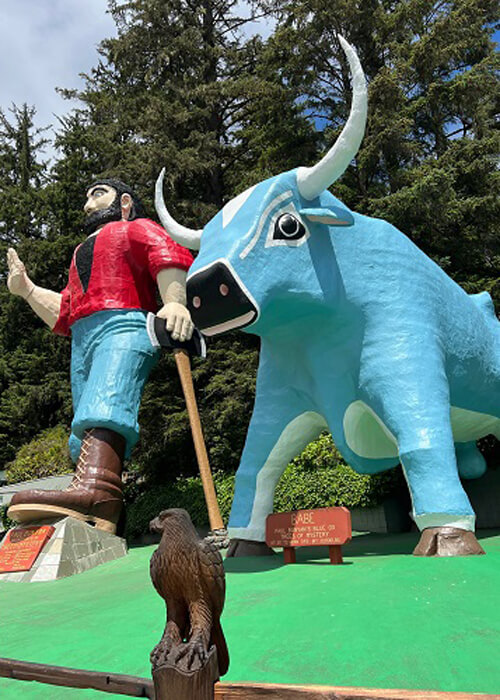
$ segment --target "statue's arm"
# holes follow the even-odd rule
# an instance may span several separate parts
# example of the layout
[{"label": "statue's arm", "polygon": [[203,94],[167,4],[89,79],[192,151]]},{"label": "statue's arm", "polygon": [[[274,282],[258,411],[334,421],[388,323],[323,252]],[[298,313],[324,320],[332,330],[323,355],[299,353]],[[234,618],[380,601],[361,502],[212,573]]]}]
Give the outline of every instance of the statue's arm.
[{"label": "statue's arm", "polygon": [[9,270],[7,282],[8,288],[11,293],[24,298],[39,317],[53,330],[60,313],[62,294],[35,285],[28,275],[24,264],[20,259],[17,253],[13,248],[9,248],[7,255],[8,268]]},{"label": "statue's arm", "polygon": [[158,316],[167,320],[167,330],[172,333],[172,337],[176,340],[186,341],[191,338],[194,328],[189,311],[186,306],[186,271],[179,268],[172,267],[160,270],[156,277],[159,290],[163,303],[163,307],[158,311]]}]

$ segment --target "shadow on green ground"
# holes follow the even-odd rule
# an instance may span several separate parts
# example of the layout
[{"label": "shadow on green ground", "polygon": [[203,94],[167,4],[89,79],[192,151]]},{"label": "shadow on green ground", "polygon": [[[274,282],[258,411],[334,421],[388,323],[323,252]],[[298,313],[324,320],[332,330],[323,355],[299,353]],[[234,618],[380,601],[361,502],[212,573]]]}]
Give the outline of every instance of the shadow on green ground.
[{"label": "shadow on green ground", "polygon": [[[353,564],[352,558],[395,556],[400,555],[410,555],[418,542],[420,534],[419,532],[409,532],[394,534],[354,533],[353,539],[342,547],[344,566]],[[224,566],[227,573],[246,573],[275,570],[285,566],[281,550],[276,550],[276,556],[235,558],[225,559]],[[332,566],[327,558],[328,553],[326,547],[303,547],[296,549],[297,565],[311,565]],[[500,536],[500,530],[481,530],[476,533],[479,540],[483,541]]]}]

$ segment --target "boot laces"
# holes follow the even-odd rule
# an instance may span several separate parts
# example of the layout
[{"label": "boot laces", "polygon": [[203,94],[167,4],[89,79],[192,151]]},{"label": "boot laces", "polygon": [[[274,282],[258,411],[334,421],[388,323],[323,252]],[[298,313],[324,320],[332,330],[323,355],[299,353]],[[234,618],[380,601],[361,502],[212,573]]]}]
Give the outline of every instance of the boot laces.
[{"label": "boot laces", "polygon": [[66,490],[68,491],[80,489],[83,485],[83,479],[85,475],[87,467],[87,458],[89,450],[89,443],[94,429],[90,429],[85,432],[84,440],[82,440],[80,452],[73,477],[72,481]]}]

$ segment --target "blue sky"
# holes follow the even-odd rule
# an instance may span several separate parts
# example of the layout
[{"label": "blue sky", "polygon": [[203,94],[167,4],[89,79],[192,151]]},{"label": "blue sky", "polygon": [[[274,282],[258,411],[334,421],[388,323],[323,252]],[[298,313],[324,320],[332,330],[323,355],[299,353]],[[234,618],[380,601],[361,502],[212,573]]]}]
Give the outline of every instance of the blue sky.
[{"label": "blue sky", "polygon": [[107,0],[0,0],[0,107],[6,112],[13,102],[19,105],[26,102],[37,107],[37,125],[58,124],[54,115],[64,115],[71,107],[71,103],[61,98],[55,91],[56,87],[77,87],[81,84],[78,74],[89,70],[97,61],[97,45],[104,38],[115,34],[114,22],[106,12]]}]

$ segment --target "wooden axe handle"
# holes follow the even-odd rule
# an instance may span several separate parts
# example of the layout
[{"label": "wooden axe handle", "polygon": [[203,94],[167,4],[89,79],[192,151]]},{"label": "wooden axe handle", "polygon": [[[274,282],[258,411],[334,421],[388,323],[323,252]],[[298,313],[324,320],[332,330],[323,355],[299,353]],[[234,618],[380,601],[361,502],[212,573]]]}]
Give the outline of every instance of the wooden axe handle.
[{"label": "wooden axe handle", "polygon": [[211,530],[218,530],[224,528],[216,496],[200,419],[193,384],[189,355],[186,350],[178,348],[173,351],[187,406],[191,429],[208,512]]}]

